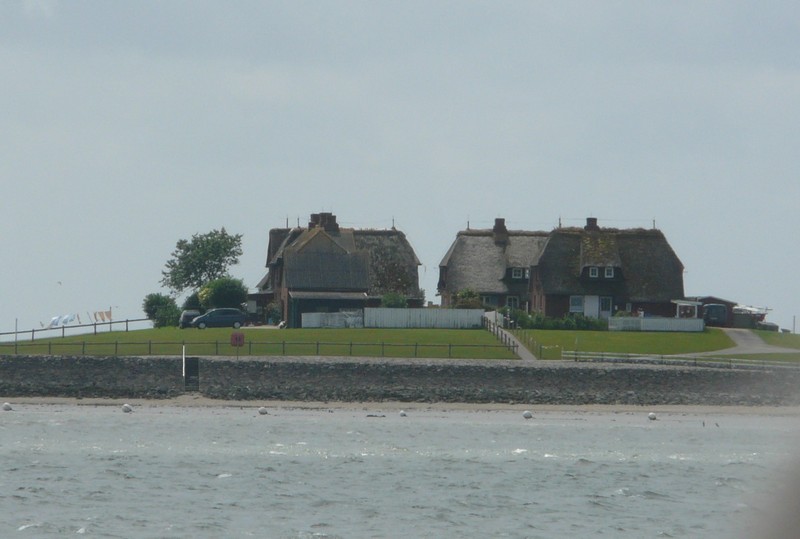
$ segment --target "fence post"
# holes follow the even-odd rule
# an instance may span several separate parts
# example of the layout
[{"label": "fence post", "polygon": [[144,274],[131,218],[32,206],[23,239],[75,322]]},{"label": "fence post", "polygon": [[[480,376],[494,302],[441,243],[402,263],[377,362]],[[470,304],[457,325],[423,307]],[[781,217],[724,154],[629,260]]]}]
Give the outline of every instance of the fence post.
[{"label": "fence post", "polygon": [[215,340],[215,355],[219,355],[219,341]]},{"label": "fence post", "polygon": [[125,324],[126,329],[125,330],[127,333],[129,330],[129,326],[128,321],[129,323],[128,319],[126,319]]},{"label": "fence post", "polygon": [[118,356],[118,346],[119,342],[116,340],[115,341],[115,350],[114,355],[117,356]]},{"label": "fence post", "polygon": [[316,343],[316,355],[319,356],[320,352],[320,343],[318,340]]},{"label": "fence post", "polygon": [[148,340],[148,355],[152,355],[152,341],[150,340]]},{"label": "fence post", "polygon": [[286,343],[284,339],[282,342],[282,355],[286,356]]},{"label": "fence post", "polygon": [[66,326],[62,325],[61,330],[62,334],[62,338],[66,337],[65,336],[65,327]]},{"label": "fence post", "polygon": [[451,358],[452,356],[452,343],[448,343],[448,358]]},{"label": "fence post", "polygon": [[52,341],[48,341],[48,355],[52,355]]},{"label": "fence post", "polygon": [[384,342],[381,342],[381,357],[384,357],[385,352],[384,351]]},{"label": "fence post", "polygon": [[86,347],[86,340],[82,341],[82,355],[84,355],[85,357],[86,351],[85,352]]},{"label": "fence post", "polygon": [[414,356],[415,358],[418,357],[418,344],[416,341],[414,344]]}]

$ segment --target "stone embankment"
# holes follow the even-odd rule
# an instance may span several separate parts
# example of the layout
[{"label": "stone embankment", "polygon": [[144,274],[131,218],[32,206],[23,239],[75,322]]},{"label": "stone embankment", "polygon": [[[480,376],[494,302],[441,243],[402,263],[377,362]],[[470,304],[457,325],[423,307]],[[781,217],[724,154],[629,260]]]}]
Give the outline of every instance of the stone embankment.
[{"label": "stone embankment", "polygon": [[[402,360],[359,358],[266,357],[262,358],[189,358],[198,376],[192,380],[200,394],[213,399],[367,402],[393,401],[412,402],[517,403],[576,405],[588,404],[763,405],[779,406],[800,405],[800,369],[719,369],[681,366],[649,366],[536,361]],[[144,357],[0,356],[0,396],[105,397],[132,398],[170,398],[187,392],[181,357]]]}]

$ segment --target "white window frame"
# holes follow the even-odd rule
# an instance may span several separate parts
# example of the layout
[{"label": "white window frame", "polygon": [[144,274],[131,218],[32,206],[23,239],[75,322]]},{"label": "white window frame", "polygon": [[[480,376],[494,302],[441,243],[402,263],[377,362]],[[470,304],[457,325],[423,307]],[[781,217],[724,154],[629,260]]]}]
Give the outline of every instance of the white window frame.
[{"label": "white window frame", "polygon": [[599,268],[595,266],[593,266],[589,268],[589,277],[592,278],[598,278],[599,276]]},{"label": "white window frame", "polygon": [[506,299],[506,305],[509,309],[513,309],[515,310],[519,308],[519,298],[516,296],[507,296]]},{"label": "white window frame", "polygon": [[613,266],[606,266],[605,268],[604,275],[606,279],[614,278],[615,271]]},{"label": "white window frame", "polygon": [[518,268],[514,267],[516,268],[512,268],[512,278],[515,279],[522,279],[524,275],[524,273],[523,268]]},{"label": "white window frame", "polygon": [[569,304],[569,313],[584,313],[584,297],[582,296],[575,295],[570,297]]}]

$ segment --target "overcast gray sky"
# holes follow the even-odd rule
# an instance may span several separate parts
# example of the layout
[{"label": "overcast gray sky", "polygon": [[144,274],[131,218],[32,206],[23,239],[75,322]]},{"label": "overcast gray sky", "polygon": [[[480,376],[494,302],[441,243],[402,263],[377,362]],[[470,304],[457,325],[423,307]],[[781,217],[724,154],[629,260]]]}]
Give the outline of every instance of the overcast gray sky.
[{"label": "overcast gray sky", "polygon": [[312,2],[104,1],[6,0],[0,4],[0,175],[2,179],[0,331],[33,328],[57,315],[113,308],[115,319],[142,317],[143,296],[160,289],[161,271],[179,239],[221,227],[243,235],[244,257],[231,272],[252,287],[263,277],[269,229],[308,220],[310,212],[332,211],[345,227],[402,229],[421,259],[420,278],[428,300],[435,300],[438,265],[459,229],[490,227],[497,216],[513,229],[550,230],[559,224],[581,226],[587,216],[597,217],[601,226],[661,228],[684,265],[686,295],[709,295],[773,309],[768,319],[789,328],[800,310],[798,150],[800,146],[800,21],[796,2],[578,2],[362,1]]}]

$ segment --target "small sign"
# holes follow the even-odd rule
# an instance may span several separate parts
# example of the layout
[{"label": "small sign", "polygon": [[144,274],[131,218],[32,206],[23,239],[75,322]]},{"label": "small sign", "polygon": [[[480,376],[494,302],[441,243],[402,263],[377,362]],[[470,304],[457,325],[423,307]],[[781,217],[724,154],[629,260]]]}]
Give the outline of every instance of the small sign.
[{"label": "small sign", "polygon": [[236,347],[240,347],[244,346],[244,333],[239,332],[231,333],[231,346]]}]

